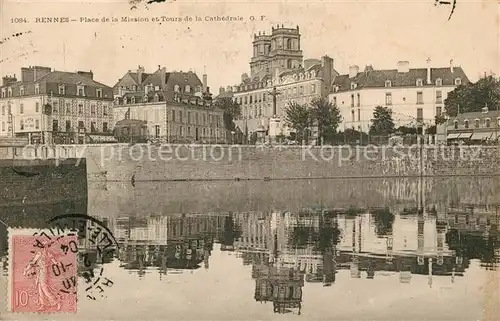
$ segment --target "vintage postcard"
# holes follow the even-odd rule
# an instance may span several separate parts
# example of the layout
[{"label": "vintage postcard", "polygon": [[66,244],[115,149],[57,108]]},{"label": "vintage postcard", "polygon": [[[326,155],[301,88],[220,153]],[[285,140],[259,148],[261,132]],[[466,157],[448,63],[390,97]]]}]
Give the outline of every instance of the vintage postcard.
[{"label": "vintage postcard", "polygon": [[345,1],[121,0],[0,0],[0,320],[193,320],[499,320],[500,313],[500,4],[487,0]]}]

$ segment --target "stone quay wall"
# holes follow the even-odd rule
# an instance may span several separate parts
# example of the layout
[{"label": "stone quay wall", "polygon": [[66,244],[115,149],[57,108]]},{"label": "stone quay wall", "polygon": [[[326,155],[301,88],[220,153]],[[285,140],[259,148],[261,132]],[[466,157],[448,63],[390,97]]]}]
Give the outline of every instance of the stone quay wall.
[{"label": "stone quay wall", "polygon": [[89,181],[103,180],[112,181],[163,181],[218,180],[279,180],[302,179],[393,177],[477,175],[491,176],[499,174],[500,146],[454,146],[432,145],[398,146],[324,146],[318,147],[302,146],[186,145],[163,145],[159,146],[146,144],[104,144],[102,145],[65,145],[33,147],[29,146],[17,152],[15,157],[27,159],[48,158],[85,158]]}]

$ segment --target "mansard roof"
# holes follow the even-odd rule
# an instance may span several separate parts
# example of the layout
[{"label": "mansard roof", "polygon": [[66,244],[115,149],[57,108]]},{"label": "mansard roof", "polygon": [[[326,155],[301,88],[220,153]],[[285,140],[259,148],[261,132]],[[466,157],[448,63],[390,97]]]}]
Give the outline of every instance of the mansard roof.
[{"label": "mansard roof", "polygon": [[[333,86],[337,86],[339,91],[346,91],[351,90],[351,83],[356,83],[356,89],[385,87],[386,81],[391,81],[391,87],[410,87],[416,85],[417,79],[422,79],[422,86],[428,86],[427,81],[427,68],[419,68],[415,69],[411,69],[407,72],[400,72],[396,69],[384,70],[371,70],[358,72],[356,76],[350,79],[348,75],[340,75],[336,77],[333,82]],[[442,86],[455,86],[455,78],[461,78],[462,84],[466,84],[470,81],[461,67],[453,67],[453,73],[449,67],[443,68],[431,68],[431,85],[434,86],[438,78],[442,80]]]}]

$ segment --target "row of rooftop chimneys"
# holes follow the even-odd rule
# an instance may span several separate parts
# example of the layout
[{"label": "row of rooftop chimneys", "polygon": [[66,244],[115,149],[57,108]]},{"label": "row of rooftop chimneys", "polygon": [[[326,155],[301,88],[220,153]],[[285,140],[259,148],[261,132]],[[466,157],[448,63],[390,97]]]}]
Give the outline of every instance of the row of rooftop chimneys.
[{"label": "row of rooftop chimneys", "polygon": [[[275,29],[274,25],[272,28],[272,31],[279,29],[280,29],[280,25],[278,24]],[[259,31],[258,34],[258,36],[264,35],[266,35],[264,30],[263,32]],[[284,25],[282,23],[281,28],[281,29],[285,29]],[[299,26],[297,24],[296,29],[297,30],[299,30]],[[254,34],[254,38],[255,36],[256,38],[257,34]],[[294,29],[292,28],[286,28],[289,29]]]},{"label": "row of rooftop chimneys", "polygon": [[[139,65],[137,69],[137,74],[138,82],[140,85],[144,81],[143,76],[145,72],[145,70],[143,66]],[[158,65],[158,71],[160,71],[160,79],[162,84],[166,84],[166,67],[161,68],[161,65]],[[206,73],[205,72],[202,76],[203,93],[208,91],[208,77]],[[189,72],[192,73],[191,69]]]},{"label": "row of rooftop chimneys", "polygon": [[[397,66],[397,71],[400,73],[405,73],[409,72],[409,65],[410,65],[409,61],[398,61]],[[355,65],[349,67],[349,78],[353,78],[357,76],[359,72],[359,66]],[[427,84],[431,83],[431,58],[427,59]],[[450,72],[453,73],[454,71],[454,65],[453,60],[454,59],[450,60]],[[373,67],[371,65],[367,65],[365,68],[365,72],[373,71]]]},{"label": "row of rooftop chimneys", "polygon": [[[34,82],[37,80],[53,71],[50,67],[36,66],[31,66],[27,67],[21,67],[21,82],[25,83],[26,82]],[[4,76],[2,79],[2,86],[17,82],[18,80],[15,74],[11,76]],[[77,71],[76,73],[83,76],[93,79],[93,74],[92,70],[88,71]]]}]

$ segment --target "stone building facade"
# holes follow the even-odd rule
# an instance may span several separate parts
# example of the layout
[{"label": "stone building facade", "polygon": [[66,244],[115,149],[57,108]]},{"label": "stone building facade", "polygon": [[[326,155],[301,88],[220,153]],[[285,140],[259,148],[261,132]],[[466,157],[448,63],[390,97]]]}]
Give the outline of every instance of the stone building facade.
[{"label": "stone building facade", "polygon": [[116,121],[127,119],[135,119],[147,122],[149,137],[163,142],[178,143],[190,142],[209,143],[225,143],[225,131],[223,123],[222,110],[213,107],[211,97],[207,83],[207,76],[203,75],[203,83],[194,72],[169,72],[163,67],[152,73],[145,73],[143,67],[139,66],[136,72],[129,71],[113,86],[115,101],[114,115]]},{"label": "stone building facade", "polygon": [[340,109],[343,121],[339,129],[343,130],[349,128],[368,132],[375,107],[380,106],[391,107],[393,114],[393,118],[397,126],[415,125],[419,111],[423,118],[424,125],[431,126],[435,124],[435,115],[441,115],[444,111],[444,103],[448,93],[460,85],[466,85],[469,81],[462,68],[453,65],[452,60],[449,67],[432,68],[430,59],[426,68],[410,68],[408,61],[399,61],[396,69],[379,70],[367,65],[364,70],[360,70],[358,66],[351,66],[348,74],[336,76],[333,82],[333,87],[329,97],[330,101]]},{"label": "stone building facade", "polygon": [[[300,44],[300,28],[287,28],[278,26],[274,28],[269,36],[264,33],[254,34],[253,49],[253,55],[250,62],[250,75],[243,73],[240,84],[220,89],[219,94],[222,98],[229,96],[241,105],[242,113],[240,118],[236,121],[236,125],[244,132],[252,133],[263,127],[269,136],[288,135],[290,130],[284,120],[286,108],[289,102],[294,101],[301,104],[310,103],[314,98],[327,97],[330,91],[333,78],[338,74],[334,69],[334,63],[332,58],[324,56],[320,59],[304,59]],[[273,92],[276,92],[276,110],[273,110]]]},{"label": "stone building facade", "polygon": [[65,72],[53,70],[49,67],[32,66],[21,69],[21,79],[19,80],[14,76],[3,77],[0,102],[0,136],[11,137],[15,139],[23,139],[28,143],[40,143],[44,144],[61,143],[82,143],[89,139],[89,135],[109,134],[112,128],[113,118],[113,94],[111,88],[94,80],[92,71]]}]

